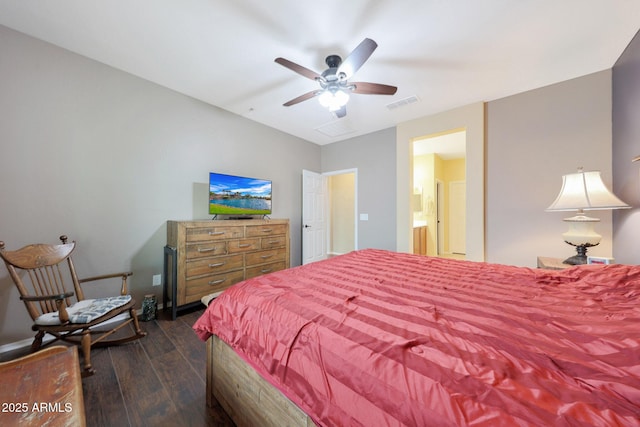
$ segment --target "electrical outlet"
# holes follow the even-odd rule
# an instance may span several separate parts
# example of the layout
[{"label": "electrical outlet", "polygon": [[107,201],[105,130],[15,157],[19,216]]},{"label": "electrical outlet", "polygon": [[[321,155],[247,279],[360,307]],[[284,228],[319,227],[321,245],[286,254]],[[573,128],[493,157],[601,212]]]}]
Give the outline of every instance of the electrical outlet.
[{"label": "electrical outlet", "polygon": [[158,275],[153,275],[152,286],[158,286],[162,284],[162,275],[160,274],[156,274]]}]

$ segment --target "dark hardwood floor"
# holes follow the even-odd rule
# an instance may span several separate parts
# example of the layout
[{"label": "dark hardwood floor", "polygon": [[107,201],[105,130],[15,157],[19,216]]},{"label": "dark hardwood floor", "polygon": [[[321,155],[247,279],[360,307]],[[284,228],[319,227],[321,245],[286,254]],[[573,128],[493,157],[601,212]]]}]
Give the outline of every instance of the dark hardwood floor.
[{"label": "dark hardwood floor", "polygon": [[206,405],[206,344],[197,338],[191,327],[204,310],[197,310],[181,315],[173,322],[159,309],[157,320],[141,323],[141,327],[148,333],[146,337],[126,345],[92,349],[92,363],[96,370],[95,375],[82,379],[87,426],[98,426],[235,426],[219,405],[209,411]]}]

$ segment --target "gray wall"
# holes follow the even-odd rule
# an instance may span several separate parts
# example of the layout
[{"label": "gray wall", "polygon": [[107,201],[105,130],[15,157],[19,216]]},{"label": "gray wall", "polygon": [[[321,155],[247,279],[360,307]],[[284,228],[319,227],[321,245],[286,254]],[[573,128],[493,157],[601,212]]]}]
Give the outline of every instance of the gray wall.
[{"label": "gray wall", "polygon": [[[575,254],[574,248],[564,243],[561,234],[569,229],[561,219],[572,216],[571,212],[544,212],[560,191],[562,175],[575,172],[580,165],[587,170],[600,170],[604,181],[611,187],[612,178],[611,161],[611,69],[487,103],[486,257],[487,261],[535,267],[537,255],[564,258]],[[598,211],[588,214],[601,219],[595,228],[603,237],[599,246],[589,249],[590,255],[611,256],[612,246],[611,227],[611,211]]]},{"label": "gray wall", "polygon": [[322,163],[322,173],[354,168],[358,169],[358,208],[357,217],[363,213],[368,214],[368,221],[358,220],[358,249],[373,248],[395,250],[396,244],[396,207],[395,128],[389,128],[378,132],[323,146],[321,151]]},{"label": "gray wall", "polygon": [[[301,169],[320,170],[320,147],[61,49],[0,26],[0,196],[0,237],[10,250],[35,242],[57,242],[58,235],[65,234],[79,243],[75,258],[81,277],[131,269],[134,273],[131,283],[132,294],[140,301],[146,292],[161,296],[161,287],[151,287],[152,275],[162,273],[162,248],[166,243],[166,220],[207,219],[207,172],[212,171],[272,179],[274,203],[273,218],[290,218],[292,265],[300,265]],[[0,269],[0,346],[32,336],[29,319],[3,265]],[[98,288],[88,296],[107,295],[106,285]]]},{"label": "gray wall", "polygon": [[614,245],[613,254],[617,262],[629,264],[640,264],[640,162],[630,162],[634,158],[640,154],[640,37],[637,34],[613,68],[613,153],[614,191],[618,196],[631,205],[633,209],[616,211],[613,218]]}]

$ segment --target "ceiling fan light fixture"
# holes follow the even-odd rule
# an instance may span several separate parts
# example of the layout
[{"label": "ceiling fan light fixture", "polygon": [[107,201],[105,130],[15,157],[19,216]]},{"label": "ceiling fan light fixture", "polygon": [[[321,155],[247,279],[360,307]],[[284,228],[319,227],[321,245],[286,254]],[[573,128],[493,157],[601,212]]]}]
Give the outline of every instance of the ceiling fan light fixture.
[{"label": "ceiling fan light fixture", "polygon": [[341,90],[335,90],[325,89],[318,97],[320,103],[323,107],[327,108],[331,111],[336,111],[346,105],[349,100],[349,95],[345,92]]},{"label": "ceiling fan light fixture", "polygon": [[349,83],[349,79],[368,59],[376,48],[378,43],[366,37],[343,61],[339,55],[330,55],[326,57],[325,62],[329,68],[320,74],[316,72],[281,57],[276,58],[275,62],[287,68],[304,77],[314,81],[320,86],[320,90],[311,91],[285,102],[283,106],[288,107],[318,96],[320,104],[331,111],[338,119],[346,116],[346,106],[351,93],[375,95],[395,95],[397,87],[383,84],[366,82]]}]

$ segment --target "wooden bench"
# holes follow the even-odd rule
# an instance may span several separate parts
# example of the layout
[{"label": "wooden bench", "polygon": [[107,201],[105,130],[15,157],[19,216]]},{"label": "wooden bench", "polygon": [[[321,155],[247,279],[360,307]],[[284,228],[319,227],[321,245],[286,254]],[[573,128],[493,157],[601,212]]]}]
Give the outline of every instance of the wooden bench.
[{"label": "wooden bench", "polygon": [[0,363],[0,376],[2,383],[0,390],[0,426],[35,426],[52,425],[86,426],[83,395],[77,347],[54,346],[11,361]]}]

